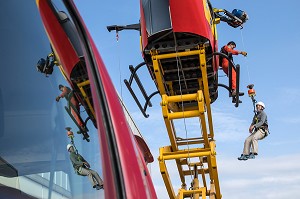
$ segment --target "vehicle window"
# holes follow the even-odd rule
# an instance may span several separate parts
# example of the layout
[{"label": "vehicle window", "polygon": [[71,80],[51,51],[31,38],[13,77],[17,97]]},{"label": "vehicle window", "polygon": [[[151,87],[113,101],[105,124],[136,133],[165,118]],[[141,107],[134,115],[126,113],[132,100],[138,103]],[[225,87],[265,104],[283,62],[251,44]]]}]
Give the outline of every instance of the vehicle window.
[{"label": "vehicle window", "polygon": [[[99,148],[99,141],[96,128],[92,120],[88,120],[85,125],[88,130],[89,142],[80,134],[76,134],[79,129],[65,108],[69,106],[68,96],[63,97],[59,85],[68,87],[72,90],[69,79],[62,72],[62,67],[59,59],[53,51],[35,1],[29,0],[0,1],[0,22],[1,26],[0,47],[1,68],[0,79],[0,198],[100,198],[104,198],[104,190],[93,188],[93,184],[87,176],[78,175],[71,162],[69,153],[67,149],[67,144],[73,144],[74,148],[89,164],[91,169],[98,173],[102,179],[101,158]],[[60,1],[54,0],[53,7],[61,17],[68,17],[68,13]],[[84,123],[90,113],[78,102],[80,109],[79,114]],[[80,46],[74,46],[79,59],[78,65],[83,66],[84,59]],[[74,132],[74,137],[68,136],[68,130]],[[44,69],[45,64],[50,67]],[[76,37],[69,40],[76,40]],[[69,34],[70,37],[75,34]]]}]

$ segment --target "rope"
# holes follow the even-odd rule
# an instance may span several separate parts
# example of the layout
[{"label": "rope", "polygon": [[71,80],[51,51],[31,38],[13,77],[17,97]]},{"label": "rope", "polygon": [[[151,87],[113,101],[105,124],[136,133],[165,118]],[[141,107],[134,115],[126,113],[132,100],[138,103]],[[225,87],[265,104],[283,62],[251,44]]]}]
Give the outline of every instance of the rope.
[{"label": "rope", "polygon": [[[252,82],[250,80],[250,76],[249,69],[247,61],[247,57],[244,57],[245,59],[247,71],[248,79],[249,82]],[[243,36],[242,29],[240,29],[242,42],[243,48],[243,50],[245,50],[244,37]]]},{"label": "rope", "polygon": [[[177,72],[179,82],[179,86],[181,98],[181,105],[183,114],[183,118],[185,133],[186,138],[187,142],[186,147],[187,145],[188,153],[188,159],[190,163],[190,151],[189,142],[187,138],[188,138],[188,134],[186,126],[186,118],[185,118],[183,102],[182,97],[182,91],[180,74],[180,69],[181,68],[182,70],[182,66],[177,55],[178,52],[177,47],[177,42],[175,33],[173,32],[174,39],[175,45],[176,58]],[[192,176],[192,172],[190,168],[190,166],[188,166],[190,173],[191,180],[193,180]],[[183,78],[185,78],[184,75],[183,73]],[[187,84],[186,87],[187,89]],[[179,65],[180,67],[179,69]]]},{"label": "rope", "polygon": [[121,60],[120,56],[120,52],[119,37],[118,30],[116,30],[116,35],[117,49],[118,65],[119,72],[119,76],[120,92],[120,97],[123,102],[123,95],[122,82],[122,78],[121,67],[120,58]]}]

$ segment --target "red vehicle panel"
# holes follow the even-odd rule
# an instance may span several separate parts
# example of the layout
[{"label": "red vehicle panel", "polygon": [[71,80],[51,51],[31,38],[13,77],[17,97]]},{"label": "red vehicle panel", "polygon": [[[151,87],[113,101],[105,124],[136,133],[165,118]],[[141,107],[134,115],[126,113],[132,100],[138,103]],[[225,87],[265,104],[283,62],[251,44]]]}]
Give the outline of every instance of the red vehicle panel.
[{"label": "red vehicle panel", "polygon": [[[92,93],[100,143],[102,157],[104,181],[105,193],[105,198],[147,198],[152,199],[157,197],[142,153],[137,145],[138,143],[131,131],[129,127],[117,94],[105,66],[87,29],[77,10],[72,2],[68,2],[66,5],[75,16],[72,20],[76,22],[80,30],[81,40],[83,47],[85,63],[88,71],[88,75],[91,83],[91,93]],[[51,41],[55,53],[58,57],[63,67],[69,82],[72,82],[70,76],[74,67],[79,61],[78,56],[68,39],[64,30],[59,23],[58,19],[50,5],[49,1],[38,1],[38,6],[47,32]]]}]

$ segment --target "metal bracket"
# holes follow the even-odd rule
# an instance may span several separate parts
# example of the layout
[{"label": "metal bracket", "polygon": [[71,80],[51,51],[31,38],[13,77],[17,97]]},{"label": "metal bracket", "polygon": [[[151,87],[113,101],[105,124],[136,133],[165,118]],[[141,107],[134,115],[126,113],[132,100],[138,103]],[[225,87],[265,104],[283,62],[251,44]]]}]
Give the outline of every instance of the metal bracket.
[{"label": "metal bracket", "polygon": [[[134,68],[131,64],[129,67],[130,71],[131,71],[131,75],[129,79],[129,81],[125,79],[124,78],[124,82],[128,89],[138,106],[144,116],[144,117],[148,118],[149,116],[146,112],[147,106],[152,107],[152,104],[150,100],[153,96],[159,93],[159,91],[154,92],[150,95],[147,94],[142,84],[138,75],[137,74],[137,70],[146,64],[147,63],[143,62],[141,63],[135,67]],[[142,106],[136,95],[131,86],[133,79],[135,80],[143,96],[146,101],[143,108]]]},{"label": "metal bracket", "polygon": [[239,105],[239,93],[240,75],[240,65],[238,64],[235,66],[231,59],[225,54],[223,53],[217,52],[215,52],[211,55],[213,56],[217,56],[217,55],[222,57],[223,58],[227,59],[229,63],[228,74],[229,86],[224,85],[222,84],[218,84],[218,86],[220,86],[228,90],[229,92],[229,97],[232,97],[232,91],[231,93],[232,83],[232,70],[235,70],[236,74],[236,96],[234,96],[235,100],[236,100],[235,105],[235,107],[238,107]]}]

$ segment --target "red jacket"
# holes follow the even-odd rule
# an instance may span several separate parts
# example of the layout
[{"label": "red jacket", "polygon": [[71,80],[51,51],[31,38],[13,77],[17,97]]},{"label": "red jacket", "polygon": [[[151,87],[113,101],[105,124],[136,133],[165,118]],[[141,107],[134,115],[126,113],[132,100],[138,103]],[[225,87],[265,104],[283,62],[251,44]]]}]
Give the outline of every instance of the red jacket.
[{"label": "red jacket", "polygon": [[[223,48],[223,50],[227,52],[226,54],[228,55],[228,53],[231,53],[233,55],[238,55],[239,53],[239,51],[238,50],[234,50],[234,49],[228,47],[228,45],[225,45]],[[224,58],[222,60],[222,67],[228,67],[228,60]],[[229,58],[231,58],[230,56]]]}]

